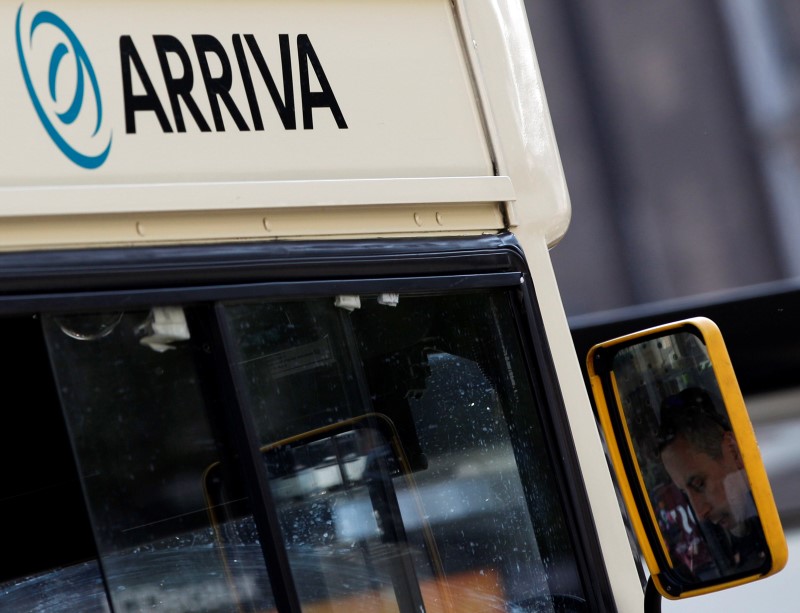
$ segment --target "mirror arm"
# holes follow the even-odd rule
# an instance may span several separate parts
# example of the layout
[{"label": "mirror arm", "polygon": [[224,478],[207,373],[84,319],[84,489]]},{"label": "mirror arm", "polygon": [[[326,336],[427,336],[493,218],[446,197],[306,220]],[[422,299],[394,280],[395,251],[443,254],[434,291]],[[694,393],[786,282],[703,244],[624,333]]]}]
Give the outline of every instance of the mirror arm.
[{"label": "mirror arm", "polygon": [[644,605],[644,613],[661,613],[661,602],[662,596],[658,591],[653,581],[652,577],[651,575],[648,579],[645,590]]}]

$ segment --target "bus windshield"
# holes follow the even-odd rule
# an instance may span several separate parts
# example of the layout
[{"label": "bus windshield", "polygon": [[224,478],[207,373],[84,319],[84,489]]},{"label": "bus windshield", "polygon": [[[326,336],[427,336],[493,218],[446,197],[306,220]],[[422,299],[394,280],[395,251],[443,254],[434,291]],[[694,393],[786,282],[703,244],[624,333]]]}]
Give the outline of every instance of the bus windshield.
[{"label": "bus windshield", "polygon": [[[110,604],[114,611],[271,611],[285,598],[299,602],[303,611],[355,612],[583,611],[585,598],[537,394],[518,329],[510,291],[497,289],[446,294],[330,296],[301,300],[258,299],[90,313],[43,313],[41,327],[78,468]],[[75,566],[5,583],[6,594],[41,603],[41,589]],[[266,492],[254,497],[233,421],[254,443]],[[274,521],[265,532],[260,516]],[[85,573],[98,573],[97,567],[84,565]]]}]

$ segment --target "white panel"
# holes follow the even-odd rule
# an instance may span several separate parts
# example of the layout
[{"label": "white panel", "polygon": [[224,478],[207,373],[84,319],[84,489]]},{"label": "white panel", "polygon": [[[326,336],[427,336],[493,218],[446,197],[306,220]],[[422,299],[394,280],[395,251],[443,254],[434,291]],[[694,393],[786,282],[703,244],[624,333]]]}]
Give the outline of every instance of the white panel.
[{"label": "white panel", "polygon": [[[4,125],[0,156],[0,187],[297,180],[483,176],[492,175],[492,165],[450,4],[447,0],[388,0],[182,1],[29,1],[0,3],[0,20],[7,35],[0,38],[0,71],[5,89],[0,104]],[[178,132],[154,36],[165,35],[185,49],[194,82],[189,94],[210,130],[202,133],[183,98],[179,102],[186,132]],[[250,130],[240,130],[221,96],[215,96],[225,131],[217,131],[193,36],[210,35],[203,41],[219,42],[230,65],[231,84],[229,96]],[[281,35],[286,35],[293,83],[295,130],[285,128],[265,85],[246,34],[254,39],[283,97]],[[307,38],[319,62],[309,61],[308,89],[314,94],[324,90],[315,73],[323,72],[346,126],[336,119],[330,97],[311,111],[314,128],[304,127],[302,81],[298,50]],[[127,130],[122,63],[130,65],[133,97],[141,106],[162,107],[172,132],[165,133],[154,109],[134,112],[135,132]],[[248,102],[245,73],[236,58],[235,39],[241,41],[265,129],[254,131],[255,117]],[[121,48],[130,39],[153,89],[148,98],[140,71],[130,59],[123,62]],[[185,74],[177,53],[165,53],[176,84]],[[204,53],[212,79],[223,75],[219,54]],[[95,160],[96,168],[82,168],[68,146]],[[65,113],[75,99],[78,112],[74,121]],[[83,75],[83,97],[77,96],[79,74]],[[97,99],[101,101],[102,117],[98,127]],[[55,75],[52,98],[49,73]],[[92,87],[91,74],[96,74],[97,90]]]}]

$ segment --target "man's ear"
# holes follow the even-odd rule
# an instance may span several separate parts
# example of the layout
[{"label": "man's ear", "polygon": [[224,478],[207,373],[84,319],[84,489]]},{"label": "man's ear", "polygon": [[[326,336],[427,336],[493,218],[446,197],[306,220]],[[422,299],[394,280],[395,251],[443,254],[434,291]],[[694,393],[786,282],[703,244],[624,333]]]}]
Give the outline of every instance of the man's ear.
[{"label": "man's ear", "polygon": [[723,450],[730,454],[734,461],[737,469],[743,469],[744,465],[741,456],[736,439],[731,431],[726,431],[723,435],[722,444]]}]

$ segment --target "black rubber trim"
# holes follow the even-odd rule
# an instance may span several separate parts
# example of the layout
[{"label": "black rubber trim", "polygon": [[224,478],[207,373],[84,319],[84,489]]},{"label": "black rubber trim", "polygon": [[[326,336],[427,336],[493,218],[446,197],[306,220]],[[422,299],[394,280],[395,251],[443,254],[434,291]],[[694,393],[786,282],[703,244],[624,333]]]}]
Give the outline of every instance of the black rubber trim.
[{"label": "black rubber trim", "polygon": [[508,235],[474,238],[450,238],[435,240],[384,240],[236,243],[190,246],[148,247],[0,253],[0,295],[15,293],[37,293],[192,286],[199,285],[250,283],[254,282],[347,279],[393,276],[424,276],[505,271],[513,270],[507,252],[502,249],[510,240]]},{"label": "black rubber trim", "polygon": [[554,461],[554,470],[564,498],[564,507],[586,596],[592,610],[613,612],[617,610],[584,481],[552,355],[544,327],[534,285],[521,248],[517,244],[514,248],[515,263],[525,273],[522,288],[524,314],[528,323],[528,350],[533,356],[534,367],[529,372],[537,386],[543,392],[545,399],[541,406],[547,410],[545,427],[554,440],[551,456],[560,461]]},{"label": "black rubber trim", "polygon": [[416,293],[448,291],[511,286],[519,284],[520,274],[512,272],[432,277],[393,277],[323,281],[263,282],[229,285],[177,287],[149,289],[64,292],[45,294],[27,294],[11,296],[0,295],[0,315],[41,310],[45,305],[50,312],[85,311],[87,303],[97,310],[147,307],[156,304],[166,305],[195,303],[203,301],[238,300],[257,298],[269,300],[279,300],[320,297],[346,293],[371,294],[412,291]]}]

